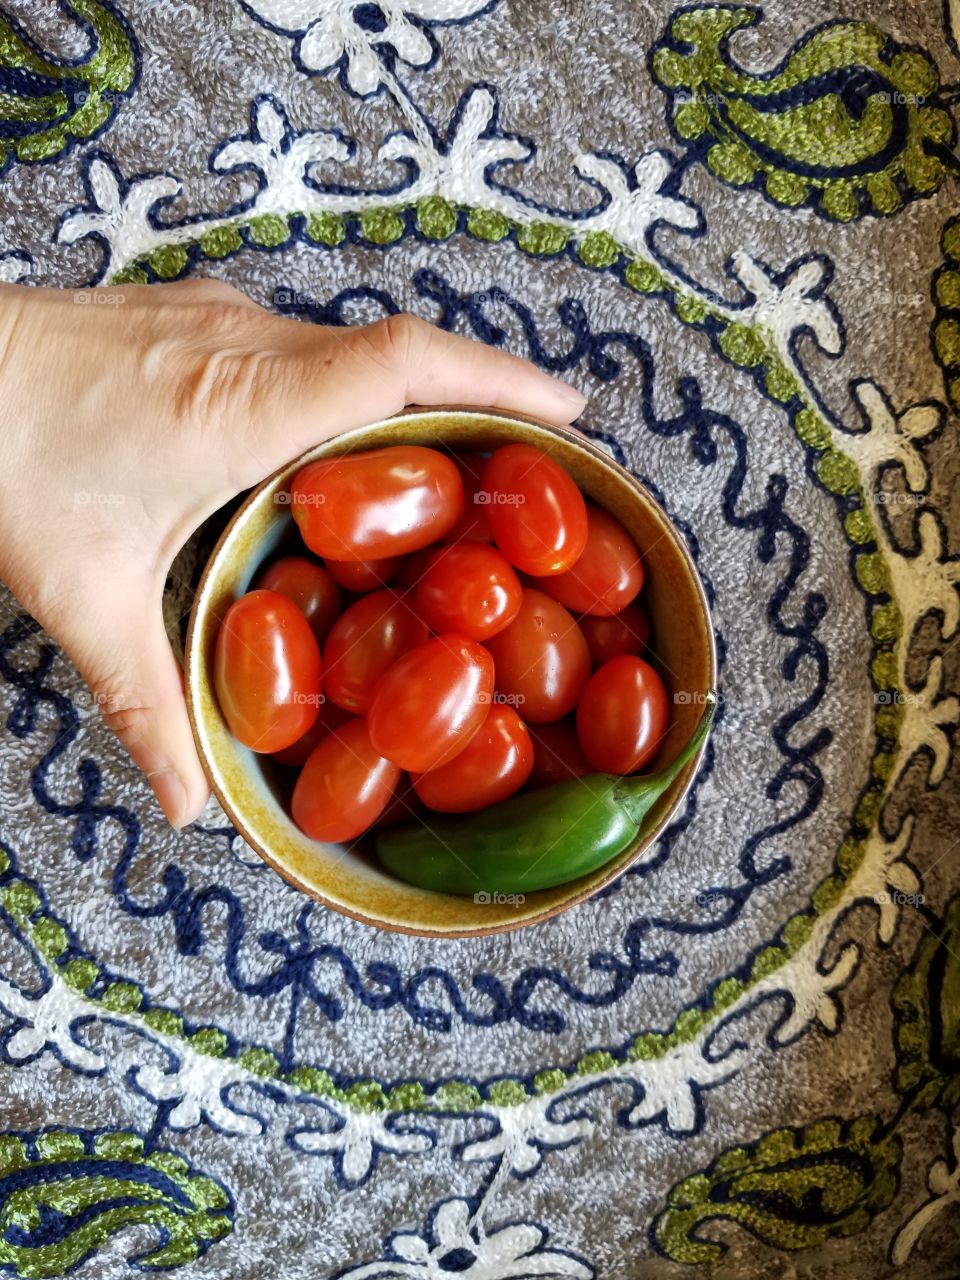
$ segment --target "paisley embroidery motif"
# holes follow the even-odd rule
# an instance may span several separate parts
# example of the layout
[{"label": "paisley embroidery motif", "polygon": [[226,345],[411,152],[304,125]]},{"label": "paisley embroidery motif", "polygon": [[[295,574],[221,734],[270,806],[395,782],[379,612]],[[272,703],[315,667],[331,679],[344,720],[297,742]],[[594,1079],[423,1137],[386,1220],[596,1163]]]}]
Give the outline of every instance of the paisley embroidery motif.
[{"label": "paisley embroidery motif", "polygon": [[652,57],[653,75],[670,96],[674,131],[721,181],[736,187],[758,185],[773,202],[790,209],[809,203],[830,219],[847,222],[865,213],[893,214],[904,202],[934,193],[957,163],[952,151],[956,136],[953,120],[941,102],[939,70],[924,52],[903,47],[869,22],[835,20],[807,34],[777,68],[767,74],[750,74],[733,58],[729,46],[732,34],[761,20],[760,8],[711,5],[677,11]]},{"label": "paisley embroidery motif", "polygon": [[72,62],[56,60],[42,51],[12,18],[0,11],[0,169],[14,161],[33,163],[54,158],[74,141],[90,138],[102,130],[113,118],[118,100],[133,92],[139,67],[139,51],[133,34],[121,14],[106,0],[61,0],[61,7],[90,33],[90,48],[83,58]]}]

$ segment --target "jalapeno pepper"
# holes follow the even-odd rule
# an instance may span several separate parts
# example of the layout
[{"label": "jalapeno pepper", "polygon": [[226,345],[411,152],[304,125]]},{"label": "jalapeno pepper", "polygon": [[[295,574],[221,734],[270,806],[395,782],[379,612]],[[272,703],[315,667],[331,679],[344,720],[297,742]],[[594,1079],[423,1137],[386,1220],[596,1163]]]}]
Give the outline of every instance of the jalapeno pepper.
[{"label": "jalapeno pepper", "polygon": [[717,703],[714,693],[708,693],[704,713],[690,741],[671,764],[654,774],[623,777],[609,774],[593,774],[513,797],[469,816],[469,820],[431,817],[429,827],[417,822],[383,830],[377,835],[376,850],[384,867],[404,882],[435,891],[471,896],[480,893],[524,893],[556,886],[598,869],[626,850],[637,837],[650,809],[699,750],[708,733]]}]

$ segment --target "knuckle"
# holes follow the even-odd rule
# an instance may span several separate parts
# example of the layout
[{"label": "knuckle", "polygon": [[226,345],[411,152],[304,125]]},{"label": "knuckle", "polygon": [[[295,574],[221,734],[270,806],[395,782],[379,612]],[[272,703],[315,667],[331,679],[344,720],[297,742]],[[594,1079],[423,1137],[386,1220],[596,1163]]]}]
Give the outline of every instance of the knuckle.
[{"label": "knuckle", "polygon": [[191,277],[174,283],[166,287],[180,295],[182,301],[188,301],[195,305],[234,306],[249,309],[252,302],[244,292],[227,281],[207,278]]},{"label": "knuckle", "polygon": [[385,364],[395,366],[408,364],[425,341],[430,329],[427,323],[418,317],[406,312],[391,315],[362,331],[375,352]]},{"label": "knuckle", "polygon": [[188,428],[207,423],[218,424],[236,419],[238,414],[257,415],[281,389],[285,376],[286,361],[274,354],[257,351],[207,351],[197,355],[179,380],[173,406],[178,424]]},{"label": "knuckle", "polygon": [[[110,729],[126,747],[130,748],[135,746],[143,740],[149,730],[152,720],[150,708],[145,706],[121,706],[112,708],[100,702],[100,708],[104,721]],[[94,698],[99,702],[102,695],[94,691]]]}]

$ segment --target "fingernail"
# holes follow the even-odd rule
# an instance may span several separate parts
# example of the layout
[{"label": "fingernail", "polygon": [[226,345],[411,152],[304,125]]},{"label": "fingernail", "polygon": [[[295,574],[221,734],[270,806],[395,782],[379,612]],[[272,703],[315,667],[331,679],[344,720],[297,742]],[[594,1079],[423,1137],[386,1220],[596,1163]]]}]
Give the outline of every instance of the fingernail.
[{"label": "fingernail", "polygon": [[174,828],[179,830],[185,825],[184,814],[187,799],[186,790],[180,778],[173,769],[164,769],[147,774],[147,778],[167,819]]},{"label": "fingernail", "polygon": [[554,378],[553,381],[556,389],[564,401],[578,408],[578,412],[586,406],[587,398],[577,388],[562,379]]}]

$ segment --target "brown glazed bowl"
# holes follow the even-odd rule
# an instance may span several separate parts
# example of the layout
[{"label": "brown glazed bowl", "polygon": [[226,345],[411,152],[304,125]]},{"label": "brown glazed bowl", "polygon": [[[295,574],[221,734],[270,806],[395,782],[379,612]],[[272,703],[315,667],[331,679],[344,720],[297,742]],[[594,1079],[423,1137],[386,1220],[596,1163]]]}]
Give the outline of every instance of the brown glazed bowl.
[{"label": "brown glazed bowl", "polygon": [[652,769],[669,764],[691,735],[703,709],[702,695],[716,686],[716,659],[712,627],[704,592],[686,545],[663,510],[642,485],[595,444],[573,431],[506,414],[459,408],[416,410],[339,435],[296,459],[249,494],[221,535],[203,574],[193,606],[186,643],[185,675],[190,716],[203,767],[220,804],[246,842],[295,887],[326,905],[370,925],[419,935],[456,938],[510,930],[550,917],[589,897],[646,854],[679,806],[694,777],[701,756],[692,761],[652,809],[636,842],[612,862],[569,883],[527,894],[522,902],[485,901],[424,890],[400,882],[380,867],[367,838],[348,846],[317,843],[299,832],[285,810],[280,772],[270,760],[252,753],[233,738],[218,708],[213,682],[213,658],[219,623],[230,604],[248,589],[260,566],[281,548],[303,548],[286,502],[291,479],[303,464],[319,457],[404,443],[486,450],[520,440],[551,453],[570,473],[583,491],[622,522],[643,551],[646,579],[642,600],[652,623],[653,657],[670,694],[673,722]]}]

